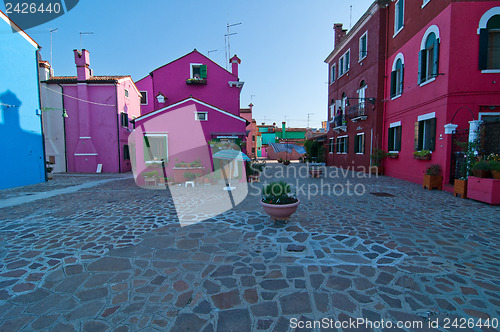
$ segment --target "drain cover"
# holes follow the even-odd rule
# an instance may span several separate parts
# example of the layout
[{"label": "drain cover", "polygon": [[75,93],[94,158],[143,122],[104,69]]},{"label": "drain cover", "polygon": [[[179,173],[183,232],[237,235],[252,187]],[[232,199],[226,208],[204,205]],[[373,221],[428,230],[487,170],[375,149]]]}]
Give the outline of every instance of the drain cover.
[{"label": "drain cover", "polygon": [[380,197],[396,197],[393,195],[388,193],[382,192],[372,192],[374,193],[370,193],[370,194]]}]

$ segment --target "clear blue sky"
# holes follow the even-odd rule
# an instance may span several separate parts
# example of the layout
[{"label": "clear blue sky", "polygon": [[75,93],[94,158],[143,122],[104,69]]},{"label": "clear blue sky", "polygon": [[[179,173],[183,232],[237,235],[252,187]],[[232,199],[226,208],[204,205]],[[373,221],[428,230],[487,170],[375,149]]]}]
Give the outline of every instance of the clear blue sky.
[{"label": "clear blue sky", "polygon": [[[324,60],[333,48],[333,23],[344,23],[344,27],[350,28],[350,8],[352,4],[352,26],[374,1],[370,0],[315,0],[311,1],[275,0],[228,1],[224,0],[150,0],[142,1],[122,0],[80,0],[79,4],[68,13],[54,20],[25,31],[42,46],[42,55],[45,60],[50,60],[50,29],[58,28],[58,32],[53,33],[53,63],[55,74],[64,76],[76,74],[72,50],[80,47],[80,32],[93,32],[93,35],[83,37],[83,47],[91,51],[91,67],[96,75],[131,75],[134,80],[140,79],[156,68],[186,54],[195,48],[206,55],[208,50],[219,50],[210,54],[210,58],[225,68],[225,38],[227,23],[243,23],[230,31],[238,34],[231,37],[231,53],[239,56],[242,61],[239,72],[240,78],[245,84],[241,96],[241,107],[246,107],[251,101],[254,105],[254,117],[258,122],[279,123],[286,120],[290,127],[307,127],[307,114],[312,112],[310,126],[318,128],[327,115],[327,83],[328,70]],[[6,11],[2,1],[1,10]]]}]

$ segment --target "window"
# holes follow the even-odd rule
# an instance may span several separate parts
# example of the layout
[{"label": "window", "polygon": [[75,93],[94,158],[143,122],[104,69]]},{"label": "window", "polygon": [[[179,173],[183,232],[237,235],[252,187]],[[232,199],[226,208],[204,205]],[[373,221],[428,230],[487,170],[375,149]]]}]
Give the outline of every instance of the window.
[{"label": "window", "polygon": [[397,0],[395,4],[395,18],[394,35],[396,35],[404,26],[404,0]]},{"label": "window", "polygon": [[252,153],[255,153],[255,147],[252,147]]},{"label": "window", "polygon": [[402,129],[401,122],[391,123],[390,126],[388,136],[388,150],[391,151],[401,151],[401,135]]},{"label": "window", "polygon": [[[479,69],[484,70],[493,69],[500,70],[500,14],[498,14],[488,19],[486,24],[486,28],[480,28],[479,32],[480,36],[479,64]],[[500,7],[497,7],[499,13],[500,13]]]},{"label": "window", "polygon": [[123,159],[126,160],[130,160],[130,156],[129,145],[124,145],[123,148]]},{"label": "window", "polygon": [[366,92],[367,86],[364,80],[362,81],[361,81],[359,90],[358,91],[359,105],[358,103],[359,111],[359,115],[364,115],[365,108]]},{"label": "window", "polygon": [[202,64],[191,64],[191,69],[190,78],[199,79],[206,79],[207,77],[207,66]]},{"label": "window", "polygon": [[390,94],[391,98],[393,98],[401,95],[403,91],[404,65],[404,59],[402,54],[400,52],[396,58],[393,64],[393,66],[391,74],[391,87]]},{"label": "window", "polygon": [[195,115],[195,120],[202,121],[207,121],[208,119],[208,112],[196,112]]},{"label": "window", "polygon": [[148,103],[147,95],[147,91],[140,91],[141,96],[140,103],[142,105],[147,105]]},{"label": "window", "polygon": [[167,144],[168,140],[166,134],[144,134],[144,161],[163,160],[168,161],[168,148]]},{"label": "window", "polygon": [[365,135],[364,133],[360,133],[355,136],[354,148],[356,154],[364,154],[365,150]]},{"label": "window", "polygon": [[361,37],[359,40],[359,61],[363,60],[367,55],[367,32],[365,32]]},{"label": "window", "polygon": [[128,114],[123,112],[120,114],[121,126],[123,127],[127,127],[128,129]]},{"label": "window", "polygon": [[344,136],[340,137],[337,137],[337,154],[346,154],[348,151],[348,136]]},{"label": "window", "polygon": [[124,89],[124,93],[126,98],[129,98],[129,90],[128,89]]},{"label": "window", "polygon": [[330,84],[334,83],[336,78],[336,66],[337,65],[333,64],[330,69]]},{"label": "window", "polygon": [[425,82],[433,80],[438,74],[439,70],[439,47],[440,43],[439,38],[439,29],[434,25],[429,27],[422,40],[421,49],[419,53],[418,72],[418,83],[421,84]]},{"label": "window", "polygon": [[329,141],[329,152],[330,154],[334,153],[334,138],[330,138]]},{"label": "window", "polygon": [[256,140],[255,139],[255,135],[252,135],[252,141],[255,142]]},{"label": "window", "polygon": [[436,130],[436,122],[435,113],[430,113],[430,114],[419,116],[418,120],[415,124],[415,145],[414,147],[416,151],[426,150],[433,151],[435,150]]},{"label": "window", "polygon": [[423,3],[421,7],[422,7],[422,8],[430,2],[430,0],[423,0]]},{"label": "window", "polygon": [[339,60],[339,77],[340,77],[346,73],[350,68],[350,50],[348,50]]}]

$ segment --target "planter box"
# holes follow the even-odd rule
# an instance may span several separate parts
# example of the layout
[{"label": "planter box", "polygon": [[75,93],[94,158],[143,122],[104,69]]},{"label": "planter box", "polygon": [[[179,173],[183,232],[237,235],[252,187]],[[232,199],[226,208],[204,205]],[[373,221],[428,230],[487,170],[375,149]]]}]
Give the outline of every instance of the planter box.
[{"label": "planter box", "polygon": [[309,169],[309,174],[310,174],[312,178],[319,178],[321,176],[322,172],[322,170],[320,169]]},{"label": "planter box", "polygon": [[454,184],[454,197],[458,197],[459,195],[462,199],[466,199],[467,197],[467,188],[468,184],[466,183],[468,182],[467,180],[463,180],[455,179]]},{"label": "planter box", "polygon": [[500,180],[484,178],[469,176],[468,180],[468,184],[467,191],[468,198],[496,205],[500,204]]},{"label": "planter box", "polygon": [[414,155],[414,157],[412,158],[419,160],[431,160],[432,155],[431,157],[431,155],[426,156],[422,156]]},{"label": "planter box", "polygon": [[175,183],[183,183],[188,180],[184,177],[185,172],[190,172],[197,175],[201,175],[200,176],[204,174],[205,168],[203,167],[174,167],[173,170],[173,179]]},{"label": "planter box", "polygon": [[435,189],[442,190],[442,186],[443,178],[442,176],[432,175],[424,175],[423,184],[423,188],[426,189],[431,190]]},{"label": "planter box", "polygon": [[391,159],[397,159],[399,158],[399,154],[388,154],[387,157]]},{"label": "planter box", "polygon": [[383,175],[384,173],[384,167],[382,166],[370,166],[369,171],[370,169],[370,174]]},{"label": "planter box", "polygon": [[482,170],[472,169],[472,174],[473,172],[474,177],[483,178],[491,178],[492,176],[492,175],[491,171],[487,170]]},{"label": "planter box", "polygon": [[500,171],[496,171],[492,170],[491,173],[494,179],[499,179],[500,181]]}]

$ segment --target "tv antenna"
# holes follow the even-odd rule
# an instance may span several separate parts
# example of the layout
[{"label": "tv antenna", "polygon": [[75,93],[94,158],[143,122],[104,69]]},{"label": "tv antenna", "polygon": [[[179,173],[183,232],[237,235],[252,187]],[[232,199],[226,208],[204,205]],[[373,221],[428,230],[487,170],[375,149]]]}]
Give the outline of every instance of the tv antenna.
[{"label": "tv antenna", "polygon": [[80,43],[81,45],[80,50],[83,50],[82,37],[84,35],[92,35],[95,33],[91,32],[80,32]]},{"label": "tv antenna", "polygon": [[308,113],[307,124],[307,128],[310,128],[310,115],[314,115],[314,113]]},{"label": "tv antenna", "polygon": [[208,53],[208,57],[210,58],[210,53],[212,53],[217,51],[219,50],[210,50],[206,53]]},{"label": "tv antenna", "polygon": [[350,29],[352,29],[352,5],[350,5]]},{"label": "tv antenna", "polygon": [[53,47],[52,34],[53,32],[57,32],[58,30],[58,28],[54,28],[56,29],[52,29],[48,32],[50,32],[50,65],[53,66],[53,53],[52,51]]},{"label": "tv antenna", "polygon": [[230,28],[239,25],[243,24],[242,23],[238,23],[232,24],[227,23],[227,34],[225,34],[226,48],[226,70],[228,69],[229,59],[230,55],[231,57],[230,44],[230,37],[231,35],[235,35],[238,33],[230,33]]}]

